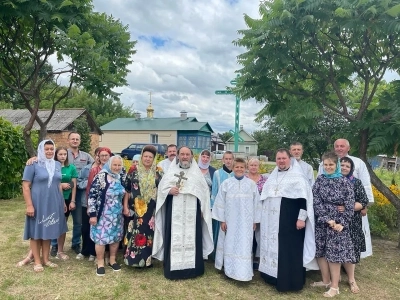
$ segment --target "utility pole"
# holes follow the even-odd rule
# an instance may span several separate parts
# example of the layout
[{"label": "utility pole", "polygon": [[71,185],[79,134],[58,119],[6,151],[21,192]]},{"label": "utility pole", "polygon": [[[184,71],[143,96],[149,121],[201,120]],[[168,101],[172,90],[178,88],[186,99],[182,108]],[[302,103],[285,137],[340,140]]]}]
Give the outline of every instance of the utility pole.
[{"label": "utility pole", "polygon": [[[240,99],[237,95],[236,97],[235,114],[234,142],[234,146],[235,152],[238,152],[238,147],[239,139],[242,140],[239,136],[239,123],[240,103]],[[234,93],[230,90],[219,90],[215,91],[216,96],[217,95],[230,95]],[[236,85],[237,83],[236,79],[232,80],[229,82],[233,85]],[[239,73],[237,76],[238,79],[239,75]]]}]

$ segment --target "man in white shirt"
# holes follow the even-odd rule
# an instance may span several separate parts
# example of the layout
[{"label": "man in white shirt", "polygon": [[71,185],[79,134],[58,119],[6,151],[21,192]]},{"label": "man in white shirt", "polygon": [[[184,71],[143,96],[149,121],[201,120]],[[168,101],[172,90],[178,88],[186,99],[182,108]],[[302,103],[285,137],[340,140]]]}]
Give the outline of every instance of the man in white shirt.
[{"label": "man in white shirt", "polygon": [[167,158],[161,161],[157,164],[157,167],[160,167],[163,171],[165,173],[167,172],[169,167],[170,167],[171,163],[174,159],[176,157],[177,151],[177,146],[173,144],[169,144],[167,148]]},{"label": "man in white shirt", "polygon": [[[348,140],[344,139],[337,139],[334,144],[334,152],[338,155],[339,159],[346,156],[353,160],[355,166],[353,176],[361,180],[368,198],[370,204],[374,202],[374,199],[372,191],[372,187],[369,173],[365,164],[360,158],[349,155],[350,145]],[[370,232],[369,224],[367,216],[367,212],[368,208],[364,208],[366,209],[361,210],[362,217],[362,227],[365,237],[366,247],[366,251],[361,253],[361,259],[372,255],[372,246]],[[322,174],[323,165],[322,167],[322,163],[319,168],[318,175]]]},{"label": "man in white shirt", "polygon": [[310,185],[311,186],[313,185],[315,180],[314,177],[314,172],[312,166],[301,159],[303,154],[303,145],[299,142],[293,142],[290,146],[290,152],[291,156],[295,158],[300,165],[300,166]]}]

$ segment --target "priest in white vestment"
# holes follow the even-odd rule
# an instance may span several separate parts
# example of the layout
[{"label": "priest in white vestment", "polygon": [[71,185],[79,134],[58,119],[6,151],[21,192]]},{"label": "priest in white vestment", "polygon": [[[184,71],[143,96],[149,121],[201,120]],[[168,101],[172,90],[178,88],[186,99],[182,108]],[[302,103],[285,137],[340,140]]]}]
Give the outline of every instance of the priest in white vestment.
[{"label": "priest in white vestment", "polygon": [[[338,155],[339,159],[345,156],[350,158],[354,164],[354,169],[353,176],[361,180],[369,201],[369,205],[373,205],[374,201],[370,176],[367,168],[364,161],[357,157],[351,156],[347,153],[350,151],[350,145],[348,140],[344,139],[337,139],[334,143],[334,152]],[[368,218],[366,214],[367,208],[361,211],[363,215],[362,220],[362,229],[364,233],[365,239],[366,251],[361,253],[361,258],[365,258],[373,255],[372,247],[372,243]],[[318,176],[323,174],[323,166],[321,162],[318,172]]]},{"label": "priest in white vestment", "polygon": [[312,191],[308,181],[296,160],[290,158],[290,152],[286,149],[277,150],[276,159],[277,166],[272,172],[264,186],[260,197],[262,204],[260,227],[260,262],[259,269],[261,276],[266,282],[275,286],[278,291],[284,292],[301,290],[304,286],[306,269],[318,270],[315,255],[314,217]]},{"label": "priest in white vestment", "polygon": [[299,142],[293,142],[290,146],[290,153],[292,157],[296,159],[308,180],[311,187],[313,185],[315,181],[314,175],[314,171],[311,165],[302,160],[303,150],[303,145]]},{"label": "priest in white vestment", "polygon": [[221,223],[216,250],[215,267],[220,270],[224,268],[225,275],[233,279],[241,281],[250,281],[253,276],[252,250],[253,244],[253,234],[256,224],[260,222],[260,205],[258,188],[254,181],[244,176],[246,168],[246,162],[241,158],[235,158],[233,166],[234,177],[225,180],[221,185],[215,200],[212,212],[212,217]]},{"label": "priest in white vestment", "polygon": [[164,262],[164,276],[169,279],[183,279],[196,277],[204,274],[204,260],[213,251],[213,247],[209,188],[203,175],[193,157],[192,151],[187,147],[181,147],[178,151],[178,158],[173,160],[167,172],[159,183],[155,216],[155,229],[153,245],[153,257]]}]

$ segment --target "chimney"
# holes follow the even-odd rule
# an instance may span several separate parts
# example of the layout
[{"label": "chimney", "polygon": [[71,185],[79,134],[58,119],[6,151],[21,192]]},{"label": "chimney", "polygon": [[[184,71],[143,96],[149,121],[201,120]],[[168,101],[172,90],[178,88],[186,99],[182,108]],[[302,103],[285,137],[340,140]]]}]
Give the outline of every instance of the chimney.
[{"label": "chimney", "polygon": [[140,120],[141,116],[142,115],[138,112],[135,112],[134,117],[135,115],[135,119]]},{"label": "chimney", "polygon": [[180,116],[181,120],[186,120],[187,118],[187,112],[183,110],[183,111],[180,112]]},{"label": "chimney", "polygon": [[243,125],[240,125],[240,131],[244,130],[243,129]]}]

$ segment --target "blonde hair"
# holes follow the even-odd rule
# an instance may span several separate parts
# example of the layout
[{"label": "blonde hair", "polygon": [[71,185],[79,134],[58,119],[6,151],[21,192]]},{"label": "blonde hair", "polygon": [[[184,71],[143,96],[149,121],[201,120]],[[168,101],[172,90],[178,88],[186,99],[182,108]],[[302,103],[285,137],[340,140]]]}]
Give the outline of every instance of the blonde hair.
[{"label": "blonde hair", "polygon": [[259,159],[252,157],[254,158],[250,158],[247,163],[249,165],[254,162],[256,162],[259,166],[260,164],[260,163]]}]

